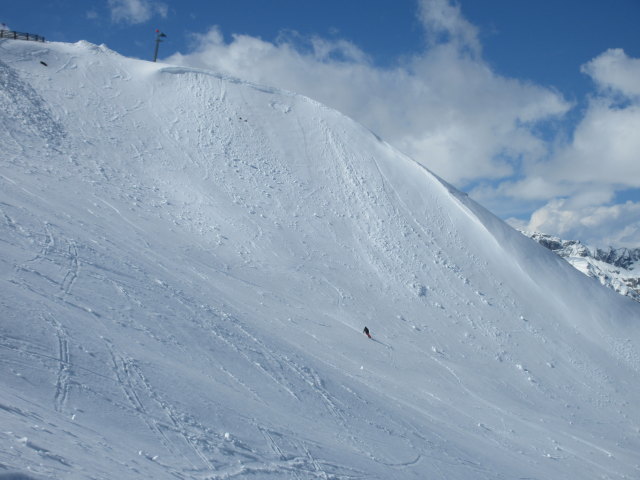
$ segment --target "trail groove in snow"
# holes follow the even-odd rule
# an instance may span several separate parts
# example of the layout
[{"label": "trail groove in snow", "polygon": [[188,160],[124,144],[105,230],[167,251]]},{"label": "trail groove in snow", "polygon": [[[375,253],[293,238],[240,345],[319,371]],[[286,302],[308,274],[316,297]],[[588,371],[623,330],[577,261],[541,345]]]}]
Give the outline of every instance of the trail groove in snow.
[{"label": "trail groove in snow", "polygon": [[[510,228],[467,197],[359,125],[310,99],[209,72],[124,58],[102,45],[0,41],[0,292],[0,424],[0,465],[39,478],[99,479],[178,478],[408,479],[493,480],[497,478],[630,479],[638,475],[640,372],[640,306],[607,291]],[[374,340],[361,334],[366,324]]]}]

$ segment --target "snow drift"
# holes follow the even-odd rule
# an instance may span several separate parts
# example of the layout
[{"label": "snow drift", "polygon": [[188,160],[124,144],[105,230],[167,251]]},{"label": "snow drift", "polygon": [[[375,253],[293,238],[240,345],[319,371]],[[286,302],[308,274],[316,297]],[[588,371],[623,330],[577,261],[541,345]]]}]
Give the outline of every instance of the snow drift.
[{"label": "snow drift", "polygon": [[[0,330],[0,473],[41,478],[275,478],[620,479],[640,476],[640,380],[640,304],[616,295],[515,230],[350,119],[307,98],[206,72],[124,58],[104,47],[87,44],[36,43],[0,42],[0,300],[2,307]],[[374,340],[360,333],[366,324]]]}]

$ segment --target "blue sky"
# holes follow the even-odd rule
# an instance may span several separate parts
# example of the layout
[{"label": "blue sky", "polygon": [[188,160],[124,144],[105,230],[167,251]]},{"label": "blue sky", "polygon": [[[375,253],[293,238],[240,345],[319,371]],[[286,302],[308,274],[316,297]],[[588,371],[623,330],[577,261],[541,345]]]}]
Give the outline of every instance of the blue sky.
[{"label": "blue sky", "polygon": [[55,1],[9,2],[0,9],[0,20],[12,29],[40,34],[53,41],[103,43],[123,55],[151,59],[156,27],[169,35],[159,51],[161,61],[217,70],[222,73],[303,93],[350,115],[517,227],[579,239],[595,245],[640,246],[640,138],[640,67],[639,0],[537,0],[373,0],[311,1],[289,0],[108,0],[98,1]]}]

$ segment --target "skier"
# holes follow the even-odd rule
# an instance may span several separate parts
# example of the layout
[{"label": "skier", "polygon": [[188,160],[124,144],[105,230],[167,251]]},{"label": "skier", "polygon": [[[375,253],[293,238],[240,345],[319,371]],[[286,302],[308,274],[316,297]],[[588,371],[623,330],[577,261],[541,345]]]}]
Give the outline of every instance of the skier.
[{"label": "skier", "polygon": [[367,337],[371,339],[372,338],[369,331],[368,327],[365,326],[363,332]]}]

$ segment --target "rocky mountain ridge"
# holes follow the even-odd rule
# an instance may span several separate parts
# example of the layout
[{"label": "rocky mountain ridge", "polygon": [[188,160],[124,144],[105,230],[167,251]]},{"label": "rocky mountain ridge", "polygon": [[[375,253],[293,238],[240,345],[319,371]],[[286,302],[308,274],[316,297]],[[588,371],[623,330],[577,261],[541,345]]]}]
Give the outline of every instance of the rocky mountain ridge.
[{"label": "rocky mountain ridge", "polygon": [[633,249],[609,247],[605,249],[589,247],[576,240],[564,240],[551,235],[535,232],[521,232],[560,256],[586,275],[597,279],[601,284],[635,300],[640,302],[640,248]]}]

